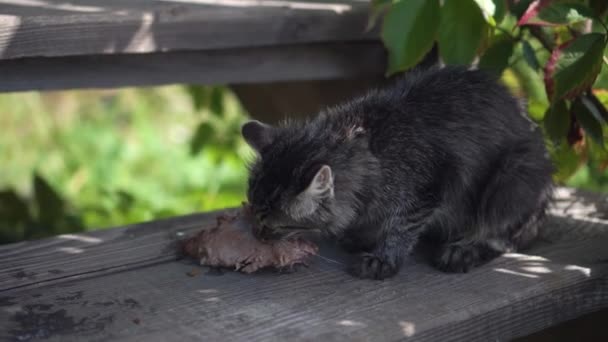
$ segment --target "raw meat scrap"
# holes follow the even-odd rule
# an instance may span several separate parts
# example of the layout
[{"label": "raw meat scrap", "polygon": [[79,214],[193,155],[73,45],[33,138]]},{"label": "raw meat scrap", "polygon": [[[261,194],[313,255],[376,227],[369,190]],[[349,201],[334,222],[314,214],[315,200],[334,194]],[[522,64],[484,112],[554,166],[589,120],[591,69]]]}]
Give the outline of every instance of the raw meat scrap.
[{"label": "raw meat scrap", "polygon": [[245,273],[251,273],[263,268],[272,267],[280,269],[298,264],[306,264],[306,259],[317,253],[318,247],[312,242],[301,239],[293,239],[265,242],[256,239],[253,233],[254,225],[248,206],[244,205],[240,212],[235,215],[221,215],[217,217],[217,223],[214,227],[202,230],[182,243],[182,247],[185,254],[199,260],[201,265],[216,267],[223,267],[232,268]]}]

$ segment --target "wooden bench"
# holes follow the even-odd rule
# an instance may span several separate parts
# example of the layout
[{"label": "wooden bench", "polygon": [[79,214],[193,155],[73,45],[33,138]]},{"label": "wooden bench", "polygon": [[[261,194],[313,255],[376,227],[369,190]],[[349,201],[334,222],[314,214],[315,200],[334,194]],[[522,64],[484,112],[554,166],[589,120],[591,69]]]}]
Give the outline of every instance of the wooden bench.
[{"label": "wooden bench", "polygon": [[[556,191],[557,200],[537,246],[523,254],[509,254],[467,274],[444,274],[430,267],[418,253],[395,279],[379,282],[354,279],[342,271],[351,258],[327,243],[309,268],[290,274],[263,273],[247,276],[231,272],[218,273],[177,258],[175,241],[213,221],[215,214],[197,214],[101,231],[0,246],[0,340],[243,340],[356,340],[485,341],[523,336],[588,313],[608,308],[608,205],[605,197],[562,188]],[[156,1],[150,0],[61,1],[0,0],[0,91],[9,91],[154,85],[175,83],[230,84],[255,116],[268,111],[282,112],[299,107],[305,113],[350,95],[381,79],[385,69],[385,54],[376,32],[364,32],[368,6],[367,1],[191,0]],[[271,104],[255,103],[257,97]]]},{"label": "wooden bench", "polygon": [[177,258],[175,242],[179,238],[214,222],[214,214],[199,214],[77,235],[64,235],[38,241],[24,242],[0,247],[0,332],[2,339],[67,341],[96,340],[228,340],[251,341],[280,340],[307,341],[354,340],[359,341],[412,339],[422,341],[477,341],[504,340],[528,334],[585,314],[608,307],[608,204],[605,197],[560,188],[557,192],[557,200],[538,244],[525,254],[508,254],[467,274],[443,274],[416,257],[407,263],[396,278],[380,282],[354,279],[342,270],[349,257],[326,245],[310,267],[290,274],[263,273],[246,275],[230,272],[218,273]]}]

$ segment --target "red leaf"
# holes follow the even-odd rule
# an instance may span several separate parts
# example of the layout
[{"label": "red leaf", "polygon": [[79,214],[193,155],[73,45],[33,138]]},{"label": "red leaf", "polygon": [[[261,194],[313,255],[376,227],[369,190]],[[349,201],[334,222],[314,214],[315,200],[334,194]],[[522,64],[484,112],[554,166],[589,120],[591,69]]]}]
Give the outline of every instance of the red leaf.
[{"label": "red leaf", "polygon": [[529,6],[517,23],[518,26],[527,25],[553,25],[549,23],[540,22],[530,23],[529,22],[532,18],[536,17],[541,9],[548,6],[552,0],[534,0]]}]

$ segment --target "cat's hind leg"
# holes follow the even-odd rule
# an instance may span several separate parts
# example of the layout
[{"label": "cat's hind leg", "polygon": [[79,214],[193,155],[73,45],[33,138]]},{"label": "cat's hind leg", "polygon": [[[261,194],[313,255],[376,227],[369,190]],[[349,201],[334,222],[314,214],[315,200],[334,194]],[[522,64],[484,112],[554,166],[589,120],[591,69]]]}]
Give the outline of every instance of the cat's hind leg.
[{"label": "cat's hind leg", "polygon": [[489,179],[484,184],[476,202],[476,216],[471,228],[463,231],[463,237],[457,240],[448,241],[438,249],[434,259],[435,267],[447,272],[466,272],[473,267],[480,265],[504,253],[520,250],[528,246],[536,237],[551,195],[551,165],[548,160],[539,160],[539,151],[534,151],[524,145],[514,149],[504,158],[492,168]]},{"label": "cat's hind leg", "polygon": [[472,268],[492,259],[504,252],[491,247],[484,243],[475,241],[467,241],[463,240],[457,242],[449,243],[441,247],[435,258],[435,266],[439,269],[445,272],[451,272],[458,273],[467,272]]}]

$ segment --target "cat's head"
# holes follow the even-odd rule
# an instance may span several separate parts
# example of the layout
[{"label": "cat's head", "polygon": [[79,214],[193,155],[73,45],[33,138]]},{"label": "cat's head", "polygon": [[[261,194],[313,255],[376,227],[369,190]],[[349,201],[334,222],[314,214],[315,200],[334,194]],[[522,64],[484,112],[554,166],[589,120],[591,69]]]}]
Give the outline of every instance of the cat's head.
[{"label": "cat's head", "polygon": [[275,127],[251,120],[242,127],[242,134],[247,143],[257,152],[259,158],[251,165],[247,196],[255,217],[260,237],[269,239],[289,236],[308,231],[322,230],[332,219],[331,207],[335,200],[334,183],[335,175],[329,161],[327,148],[310,133],[296,127]]}]

